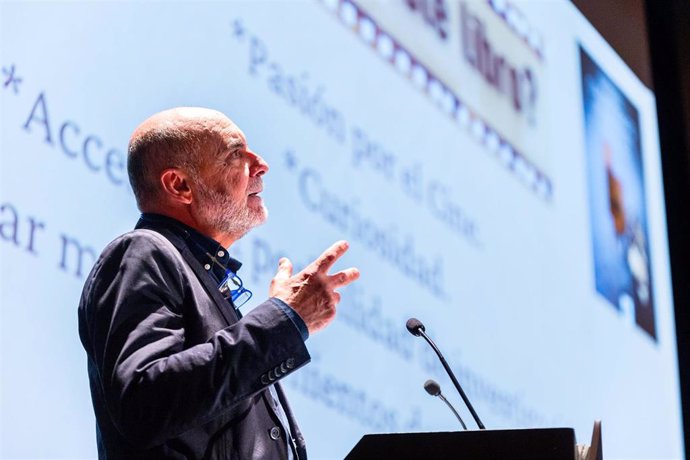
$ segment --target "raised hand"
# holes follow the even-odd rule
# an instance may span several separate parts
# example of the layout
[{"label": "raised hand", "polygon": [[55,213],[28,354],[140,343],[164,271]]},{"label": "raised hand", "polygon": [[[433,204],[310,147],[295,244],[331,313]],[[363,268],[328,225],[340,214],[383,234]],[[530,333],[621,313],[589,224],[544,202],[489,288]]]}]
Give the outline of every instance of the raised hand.
[{"label": "raised hand", "polygon": [[330,323],[335,316],[337,304],[340,300],[340,294],[335,290],[358,279],[360,274],[358,268],[349,268],[330,275],[328,271],[334,264],[347,250],[349,246],[346,241],[338,241],[326,250],[315,260],[297,274],[292,275],[293,267],[289,259],[285,258],[280,259],[277,273],[271,282],[269,290],[269,296],[278,298],[288,304],[299,314],[306,324],[310,334],[322,329]]}]

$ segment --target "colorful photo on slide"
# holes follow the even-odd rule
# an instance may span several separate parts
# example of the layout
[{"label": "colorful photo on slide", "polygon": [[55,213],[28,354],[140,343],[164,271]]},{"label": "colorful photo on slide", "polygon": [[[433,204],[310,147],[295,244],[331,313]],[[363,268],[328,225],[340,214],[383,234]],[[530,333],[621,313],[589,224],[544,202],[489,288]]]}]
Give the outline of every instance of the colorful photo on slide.
[{"label": "colorful photo on slide", "polygon": [[585,50],[580,47],[580,56],[584,113],[586,166],[589,198],[590,221],[596,290],[604,297],[624,316],[632,316],[637,326],[656,341],[656,331],[648,230],[638,111],[621,90],[601,69]]}]

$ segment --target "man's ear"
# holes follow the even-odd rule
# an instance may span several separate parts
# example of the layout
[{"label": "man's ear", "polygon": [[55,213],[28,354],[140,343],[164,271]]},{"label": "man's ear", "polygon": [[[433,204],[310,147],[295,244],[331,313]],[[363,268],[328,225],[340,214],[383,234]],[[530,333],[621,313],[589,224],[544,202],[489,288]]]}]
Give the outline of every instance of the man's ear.
[{"label": "man's ear", "polygon": [[192,201],[192,191],[189,182],[189,176],[179,169],[175,168],[170,168],[165,170],[161,173],[160,180],[163,190],[163,194],[167,199],[180,204],[190,204]]}]

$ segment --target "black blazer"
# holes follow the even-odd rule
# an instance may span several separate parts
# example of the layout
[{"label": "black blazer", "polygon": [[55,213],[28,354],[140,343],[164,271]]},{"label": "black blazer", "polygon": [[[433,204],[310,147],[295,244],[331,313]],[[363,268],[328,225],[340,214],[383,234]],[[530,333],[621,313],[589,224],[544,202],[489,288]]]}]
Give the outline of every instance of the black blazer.
[{"label": "black blazer", "polygon": [[[87,353],[91,393],[96,417],[98,450],[100,459],[166,458],[177,459],[221,459],[286,458],[286,436],[273,407],[268,386],[311,360],[299,331],[283,311],[270,299],[257,307],[240,320],[235,311],[222,296],[197,259],[193,256],[181,232],[161,223],[149,223],[116,239],[106,247],[86,280],[78,310],[80,338]],[[300,459],[306,458],[305,444],[279,384],[274,384],[288,418]]]}]

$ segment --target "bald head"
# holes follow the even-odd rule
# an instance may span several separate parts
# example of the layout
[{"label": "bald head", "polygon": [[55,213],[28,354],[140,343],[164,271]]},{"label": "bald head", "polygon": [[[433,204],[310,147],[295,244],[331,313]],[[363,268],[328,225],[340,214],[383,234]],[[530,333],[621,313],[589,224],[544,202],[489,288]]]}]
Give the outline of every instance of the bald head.
[{"label": "bald head", "polygon": [[162,111],[152,116],[139,125],[132,134],[128,150],[128,172],[130,181],[139,209],[143,211],[153,211],[161,204],[162,194],[160,178],[162,172],[170,168],[178,168],[192,175],[198,174],[200,165],[209,157],[223,148],[223,133],[229,129],[237,129],[231,120],[220,112],[211,109],[192,107],[182,107]]}]

